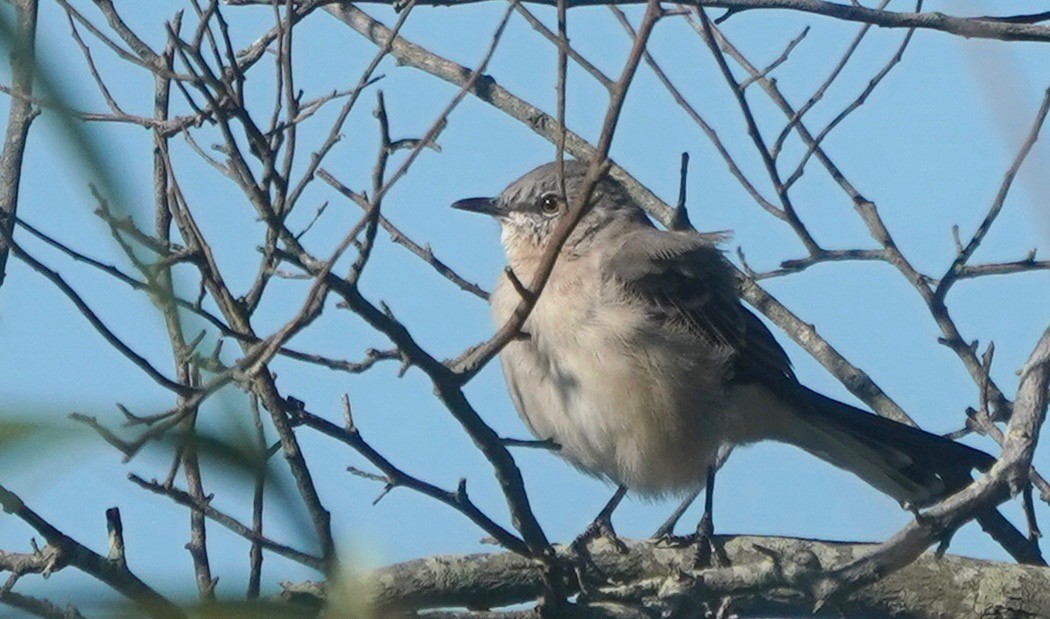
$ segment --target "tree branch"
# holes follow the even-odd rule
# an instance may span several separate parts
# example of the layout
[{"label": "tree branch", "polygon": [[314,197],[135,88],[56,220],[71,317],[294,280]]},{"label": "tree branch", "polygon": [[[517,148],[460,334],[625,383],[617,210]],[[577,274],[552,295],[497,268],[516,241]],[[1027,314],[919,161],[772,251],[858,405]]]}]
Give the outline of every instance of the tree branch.
[{"label": "tree branch", "polygon": [[0,504],[5,512],[15,515],[36,530],[56,552],[55,566],[71,565],[104,583],[137,603],[140,608],[152,616],[168,618],[185,618],[184,612],[133,574],[122,561],[106,558],[91,550],[63,533],[31,509],[14,493],[0,486]]},{"label": "tree branch", "polygon": [[[956,619],[960,617],[1021,616],[1044,616],[1050,613],[1050,570],[947,555],[941,558],[927,553],[907,567],[833,605],[814,611],[814,603],[801,591],[806,576],[821,568],[845,563],[869,553],[875,545],[760,536],[715,536],[714,543],[728,555],[731,567],[695,570],[693,548],[675,548],[648,541],[625,540],[629,552],[621,554],[604,542],[595,544],[591,553],[596,568],[614,585],[601,585],[595,605],[573,607],[566,616],[617,616],[594,614],[609,605],[638,609],[645,603],[650,613],[720,602],[721,595],[733,593],[735,598],[728,610],[740,617],[797,616],[898,616],[902,609],[921,609],[926,619]],[[532,562],[510,553],[434,557],[409,561],[377,570],[367,576],[371,603],[378,609],[410,611],[464,607],[493,609],[532,601],[541,583],[540,571]],[[324,586],[312,583],[284,584],[283,600],[317,604],[324,598]],[[463,613],[460,617],[509,616],[498,612],[489,615]],[[633,605],[623,601],[625,595],[637,596]],[[636,612],[629,617],[653,616]]]},{"label": "tree branch", "polygon": [[0,224],[7,232],[0,236],[0,287],[5,279],[9,248],[6,238],[11,236],[15,226],[15,215],[17,211],[24,155],[30,125],[39,112],[31,103],[33,75],[35,60],[35,42],[38,0],[14,0],[16,23],[11,44],[12,98],[10,102],[7,126],[0,158]]},{"label": "tree branch", "polygon": [[[857,3],[843,4],[819,0],[712,0],[701,3],[704,7],[729,9],[732,13],[748,10],[786,10],[814,14],[840,20],[866,23],[885,28],[918,28],[939,31],[968,38],[982,38],[1009,41],[1031,41],[1050,42],[1050,27],[1038,25],[1027,20],[1010,17],[958,17],[939,12],[908,13],[867,8]],[[566,5],[571,8],[609,5],[642,4],[645,0],[567,0]],[[484,0],[420,0],[417,5],[456,6],[480,2]],[[271,0],[225,0],[231,5],[269,4]],[[343,0],[320,0],[319,4],[350,6]],[[558,0],[533,0],[537,4],[556,6]],[[363,0],[380,4],[394,4],[393,0]]]}]

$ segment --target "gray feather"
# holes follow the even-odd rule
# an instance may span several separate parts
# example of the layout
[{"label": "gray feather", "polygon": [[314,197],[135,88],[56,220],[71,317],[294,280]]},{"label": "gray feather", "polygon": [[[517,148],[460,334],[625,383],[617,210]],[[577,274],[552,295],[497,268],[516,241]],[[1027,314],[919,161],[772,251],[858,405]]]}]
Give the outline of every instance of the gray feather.
[{"label": "gray feather", "polygon": [[650,228],[637,228],[622,236],[621,246],[608,258],[606,273],[622,282],[627,291],[641,298],[652,310],[656,319],[664,321],[669,329],[686,329],[710,343],[731,348],[732,379],[738,382],[764,382],[777,391],[792,390],[796,382],[789,358],[772,334],[758,318],[741,305],[734,285],[733,272],[716,244],[727,236],[721,233],[703,234],[685,231],[665,232]]}]

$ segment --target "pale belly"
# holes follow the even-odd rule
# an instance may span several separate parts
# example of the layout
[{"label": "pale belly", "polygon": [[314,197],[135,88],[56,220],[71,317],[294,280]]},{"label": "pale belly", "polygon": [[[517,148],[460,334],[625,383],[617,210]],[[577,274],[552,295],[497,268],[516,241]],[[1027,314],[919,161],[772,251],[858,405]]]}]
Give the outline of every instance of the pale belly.
[{"label": "pale belly", "polygon": [[[725,355],[647,325],[642,312],[622,304],[609,303],[600,292],[573,282],[550,282],[525,326],[529,339],[510,343],[501,353],[501,362],[513,402],[537,439],[551,439],[560,446],[560,455],[578,468],[646,495],[680,493],[703,486],[707,467],[713,463],[724,437],[725,405],[722,385],[725,372]],[[502,281],[494,292],[492,301],[496,322],[502,324],[518,301],[517,293]]]}]

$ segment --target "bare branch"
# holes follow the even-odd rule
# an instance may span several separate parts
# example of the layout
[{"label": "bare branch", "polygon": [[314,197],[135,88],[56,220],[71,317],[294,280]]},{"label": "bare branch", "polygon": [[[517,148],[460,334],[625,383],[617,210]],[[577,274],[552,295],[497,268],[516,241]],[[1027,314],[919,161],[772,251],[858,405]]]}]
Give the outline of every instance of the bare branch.
[{"label": "bare branch", "polygon": [[[488,293],[476,284],[466,280],[444,262],[436,257],[429,246],[422,247],[411,239],[382,215],[378,214],[378,224],[388,232],[392,241],[404,247],[414,254],[419,257],[441,275],[463,290],[472,294],[484,300],[488,299]],[[316,172],[319,177],[357,205],[363,209],[370,209],[370,204],[366,197],[359,193],[353,191],[340,182],[326,170],[322,168]]]},{"label": "bare branch", "polygon": [[824,600],[852,591],[910,563],[947,531],[954,531],[979,511],[998,504],[1022,491],[1027,484],[1033,454],[1046,413],[1050,381],[1050,326],[1043,334],[1021,372],[1021,381],[1011,418],[1006,429],[1001,456],[988,474],[961,491],[924,511],[919,517],[869,554],[834,570],[813,586],[817,599]]},{"label": "bare branch", "polygon": [[201,512],[210,519],[236,534],[256,544],[269,551],[316,570],[321,571],[325,570],[325,560],[279,543],[257,534],[250,528],[228,515],[211,506],[207,500],[200,501],[184,491],[152,481],[148,481],[134,474],[129,474],[129,479],[137,485],[154,493],[168,497],[177,503]]},{"label": "bare branch", "polygon": [[[786,10],[814,14],[840,20],[871,24],[885,28],[918,28],[939,31],[968,38],[982,38],[1009,41],[1050,41],[1050,27],[1034,24],[1042,20],[1042,13],[1031,16],[1015,17],[958,17],[939,12],[907,13],[869,8],[856,3],[844,4],[821,0],[712,0],[703,2],[703,6],[713,8],[724,8],[734,13],[753,10]],[[567,6],[571,8],[587,6],[641,4],[644,0],[567,0]],[[425,5],[454,6],[483,1],[479,0],[426,0],[416,4]],[[268,4],[270,0],[225,0],[232,5]],[[557,0],[535,0],[536,4],[555,6]],[[319,4],[338,4],[342,0],[321,0]],[[382,4],[391,4],[393,0],[365,0]]]},{"label": "bare branch", "polygon": [[151,616],[179,618],[185,617],[184,612],[137,577],[120,561],[105,558],[67,536],[31,509],[14,493],[0,486],[0,503],[4,511],[17,517],[35,529],[56,552],[55,567],[68,564],[97,579],[132,600]]},{"label": "bare branch", "polygon": [[561,248],[588,208],[591,194],[600,178],[607,170],[607,157],[627,92],[644,53],[646,44],[653,28],[661,15],[658,2],[650,0],[621,75],[610,91],[610,100],[594,154],[590,159],[590,165],[573,203],[561,218],[549,239],[531,280],[529,287],[530,297],[523,298],[507,323],[502,326],[490,340],[468,351],[453,363],[452,367],[464,383],[472,377],[508,343],[517,337],[523,324],[531,312],[553,268]]},{"label": "bare branch", "polygon": [[[308,412],[301,408],[296,411],[296,421],[350,446],[383,472],[382,480],[391,488],[398,487],[406,487],[438,500],[462,513],[503,546],[519,554],[528,554],[528,548],[523,541],[496,523],[486,515],[470,500],[465,491],[448,492],[405,472],[383,456],[364,440],[356,426],[351,421],[346,428],[341,428],[323,418]],[[350,405],[348,397],[344,395],[343,400],[344,413],[349,420]]]},{"label": "bare branch", "polygon": [[14,38],[11,44],[11,60],[12,84],[11,93],[15,95],[10,103],[7,125],[0,157],[0,228],[4,228],[4,234],[0,236],[0,287],[5,279],[7,262],[9,254],[8,240],[13,234],[18,205],[24,153],[31,123],[39,113],[28,98],[32,95],[33,74],[35,62],[35,42],[38,0],[17,0],[11,3],[15,6],[16,25],[13,30]]},{"label": "bare branch", "polygon": [[[717,605],[726,592],[737,596],[727,610],[738,617],[801,616],[835,617],[848,616],[890,616],[902,607],[921,608],[930,619],[955,619],[962,616],[1030,613],[1037,616],[1050,612],[1050,579],[1044,570],[948,555],[939,558],[927,553],[902,570],[843,599],[815,611],[813,602],[804,592],[806,578],[820,570],[866,555],[875,546],[868,544],[831,543],[789,538],[750,536],[716,536],[715,542],[731,560],[731,567],[695,570],[693,548],[677,548],[646,541],[625,540],[629,552],[620,554],[609,544],[596,544],[591,554],[596,568],[609,579],[598,587],[599,597],[567,611],[566,617],[643,617],[663,611],[700,610],[705,602]],[[541,572],[533,563],[509,553],[423,558],[385,567],[367,575],[371,600],[377,609],[420,610],[467,606],[482,602],[486,608],[497,609],[532,601],[541,585]],[[320,604],[325,596],[325,586],[312,583],[285,584],[283,599]],[[514,612],[495,612],[441,616],[510,618]],[[634,612],[620,615],[610,610],[621,606]],[[570,560],[566,549],[558,548]]]},{"label": "bare branch", "polygon": [[[1028,260],[1017,263],[967,268],[966,264],[980,245],[1001,211],[1016,175],[1029,154],[1038,138],[1050,110],[1050,87],[1048,87],[1030,128],[1011,164],[1005,174],[998,191],[987,214],[966,245],[959,248],[958,254],[936,288],[934,294],[935,298],[942,302],[955,281],[965,276],[974,277],[980,274],[991,274],[1016,272],[1010,269],[1029,270],[1036,266],[1034,251]],[[1042,261],[1043,266],[1037,268],[1045,268],[1046,261]]]}]

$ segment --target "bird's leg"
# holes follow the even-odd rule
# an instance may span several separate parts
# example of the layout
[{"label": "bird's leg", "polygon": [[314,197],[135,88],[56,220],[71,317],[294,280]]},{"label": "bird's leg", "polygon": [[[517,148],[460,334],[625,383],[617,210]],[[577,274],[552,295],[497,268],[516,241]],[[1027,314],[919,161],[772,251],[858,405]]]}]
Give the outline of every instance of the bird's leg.
[{"label": "bird's leg", "polygon": [[673,533],[675,527],[685,511],[689,508],[699,495],[700,490],[693,490],[689,496],[685,498],[665,522],[652,534],[652,539],[659,541],[675,541],[676,537]]},{"label": "bird's leg", "polygon": [[[703,519],[698,527],[697,533],[685,536],[678,536],[673,533],[675,527],[682,516],[699,496],[700,490],[694,490],[675,510],[670,516],[657,530],[652,536],[653,540],[676,546],[688,545],[696,541],[700,531],[700,527],[705,525]],[[733,449],[732,445],[724,445],[719,449],[715,461],[707,467],[706,472],[705,486],[707,490],[705,494],[705,509],[704,518],[707,522],[707,527],[713,530],[711,523],[711,517],[713,502],[713,489],[715,473],[727,460]]]},{"label": "bird's leg", "polygon": [[713,540],[714,529],[713,524],[713,500],[715,475],[717,467],[713,465],[708,468],[705,489],[705,495],[704,512],[698,524],[695,537],[696,551],[696,567],[711,567],[712,554],[718,554],[719,563],[728,563],[727,558],[721,555],[714,545]]},{"label": "bird's leg", "polygon": [[619,486],[612,497],[599,513],[592,523],[575,540],[572,545],[575,550],[585,549],[588,543],[593,540],[604,537],[620,552],[626,552],[626,546],[617,536],[611,522],[611,516],[626,494],[627,490],[626,486]]},{"label": "bird's leg", "polygon": [[626,494],[627,490],[626,486],[619,486],[612,497],[588,526],[572,543],[570,547],[575,556],[573,569],[579,586],[581,598],[598,598],[600,594],[591,584],[594,578],[588,576],[597,575],[597,580],[608,582],[608,578],[596,564],[590,554],[588,547],[589,542],[602,537],[606,538],[618,552],[623,553],[627,551],[627,547],[617,536],[611,522],[611,516]]}]

